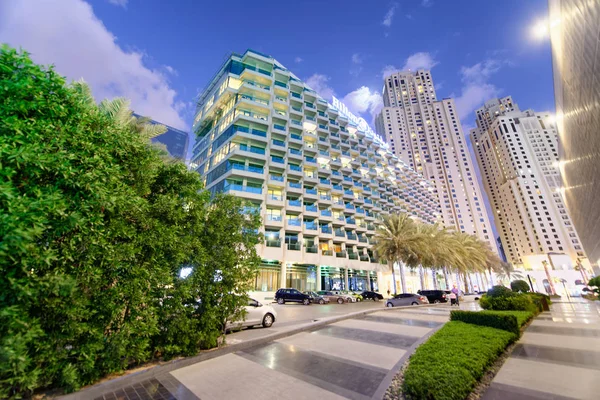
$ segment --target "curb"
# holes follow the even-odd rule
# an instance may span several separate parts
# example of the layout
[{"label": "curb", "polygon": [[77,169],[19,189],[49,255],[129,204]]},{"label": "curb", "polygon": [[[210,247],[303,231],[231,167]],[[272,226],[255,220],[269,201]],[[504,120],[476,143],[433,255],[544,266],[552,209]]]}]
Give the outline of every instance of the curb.
[{"label": "curb", "polygon": [[235,352],[245,350],[268,343],[269,342],[287,337],[300,333],[313,331],[327,325],[344,320],[383,311],[390,312],[396,310],[435,307],[439,307],[439,304],[431,304],[386,308],[385,303],[381,303],[385,305],[381,308],[371,309],[322,319],[300,326],[296,329],[292,329],[288,331],[273,334],[239,343],[234,344],[223,347],[202,351],[199,355],[169,361],[163,364],[156,365],[140,371],[115,378],[105,382],[96,384],[76,392],[69,394],[56,397],[62,400],[79,400],[94,399],[102,396],[104,392],[115,391],[127,386],[162,375],[171,371],[189,366],[204,361]]}]

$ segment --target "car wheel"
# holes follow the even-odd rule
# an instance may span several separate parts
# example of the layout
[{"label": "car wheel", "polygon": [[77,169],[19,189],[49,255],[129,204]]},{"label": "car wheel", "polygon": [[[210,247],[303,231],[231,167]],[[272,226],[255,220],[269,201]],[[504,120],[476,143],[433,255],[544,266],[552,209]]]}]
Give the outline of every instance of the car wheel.
[{"label": "car wheel", "polygon": [[337,301],[338,304],[343,304],[344,302],[345,301],[341,298],[338,298]]},{"label": "car wheel", "polygon": [[438,299],[434,300],[435,305],[436,304],[439,304],[441,302],[439,301],[441,300]]},{"label": "car wheel", "polygon": [[393,307],[393,304],[391,302],[387,302],[389,303],[386,303],[386,307],[391,308]]},{"label": "car wheel", "polygon": [[263,317],[262,327],[267,328],[271,327],[274,321],[274,317],[272,314],[268,313]]},{"label": "car wheel", "polygon": [[322,299],[320,299],[319,302],[320,305],[322,305],[326,302]]},{"label": "car wheel", "polygon": [[310,303],[310,300],[308,298],[304,298],[306,299],[303,299],[302,304],[307,305],[311,304]]},{"label": "car wheel", "polygon": [[277,301],[277,303],[281,305],[285,303],[285,302],[283,298],[279,298]]},{"label": "car wheel", "polygon": [[420,304],[416,302],[412,302],[411,305],[417,305]]}]

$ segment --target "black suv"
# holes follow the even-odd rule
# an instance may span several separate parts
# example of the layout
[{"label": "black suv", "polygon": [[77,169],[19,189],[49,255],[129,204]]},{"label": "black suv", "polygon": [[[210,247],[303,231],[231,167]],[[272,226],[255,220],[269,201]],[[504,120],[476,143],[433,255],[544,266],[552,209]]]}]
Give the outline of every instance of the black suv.
[{"label": "black suv", "polygon": [[275,300],[279,304],[284,304],[287,302],[296,302],[301,303],[305,305],[309,305],[312,301],[312,297],[297,290],[292,288],[281,288],[276,292],[275,296]]},{"label": "black suv", "polygon": [[383,299],[383,295],[380,294],[373,291],[365,291],[361,293],[361,295],[366,301],[366,299],[370,299],[374,301],[378,301]]},{"label": "black suv", "polygon": [[417,293],[423,296],[426,296],[430,304],[431,303],[444,303],[448,302],[448,297],[445,292],[444,290],[419,290]]}]

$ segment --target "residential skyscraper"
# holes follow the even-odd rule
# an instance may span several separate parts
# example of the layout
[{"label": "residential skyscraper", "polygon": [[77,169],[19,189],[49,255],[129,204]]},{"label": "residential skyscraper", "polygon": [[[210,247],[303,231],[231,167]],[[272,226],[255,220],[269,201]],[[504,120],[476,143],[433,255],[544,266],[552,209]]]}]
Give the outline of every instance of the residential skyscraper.
[{"label": "residential skyscraper", "polygon": [[591,262],[597,266],[596,273],[600,274],[600,204],[600,181],[598,177],[598,167],[600,160],[600,49],[598,45],[600,20],[600,2],[581,0],[549,0],[550,15],[548,23],[552,45],[556,114],[559,137],[559,153],[565,201],[576,228]]},{"label": "residential skyscraper", "polygon": [[476,235],[489,244],[490,248],[497,252],[496,242],[486,210],[484,201],[453,99],[437,100],[435,90],[430,72],[425,70],[419,70],[415,72],[396,72],[384,79],[383,99],[384,107],[376,119],[377,131],[388,143],[393,153],[435,185],[435,192],[442,211],[442,224],[456,230]]},{"label": "residential skyscraper", "polygon": [[[492,99],[476,112],[477,127],[471,131],[471,140],[482,175],[483,184],[491,203],[498,232],[509,262],[530,271],[544,271],[544,263],[572,286],[583,277],[572,269],[581,262],[589,270],[589,263],[561,196],[561,179],[558,166],[558,136],[553,116],[548,113],[537,113],[531,110],[521,111],[510,96],[500,99]],[[546,276],[541,272],[538,279],[543,282]]]},{"label": "residential skyscraper", "polygon": [[[433,196],[434,187],[389,151],[386,144],[371,130],[364,120],[352,114],[336,98],[331,105],[272,57],[249,49],[243,54],[232,54],[221,67],[199,98],[193,129],[198,138],[193,150],[192,166],[203,176],[207,189],[214,193],[225,192],[246,199],[250,207],[259,211],[263,220],[262,230],[267,240],[256,248],[263,260],[254,288],[257,292],[272,293],[280,287],[291,287],[303,290],[334,289],[359,290],[370,288],[386,291],[394,288],[389,267],[376,258],[371,249],[372,238],[382,216],[391,212],[405,212],[426,223],[437,222],[439,207]],[[415,275],[409,290],[416,292],[418,279]]]}]

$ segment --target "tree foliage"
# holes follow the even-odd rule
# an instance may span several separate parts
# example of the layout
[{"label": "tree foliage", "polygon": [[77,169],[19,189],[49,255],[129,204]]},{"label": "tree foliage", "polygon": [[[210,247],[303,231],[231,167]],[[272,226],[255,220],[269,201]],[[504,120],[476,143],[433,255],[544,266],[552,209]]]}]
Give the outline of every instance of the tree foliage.
[{"label": "tree foliage", "polygon": [[[141,121],[121,123],[98,107],[81,88],[65,85],[65,81],[50,68],[37,67],[27,55],[2,46],[0,58],[0,398],[20,398],[38,388],[59,386],[71,391],[113,372],[162,356],[186,355],[216,345],[227,316],[238,314],[247,300],[245,290],[257,268],[258,216],[242,214],[242,201],[224,195],[211,200],[198,175],[188,171],[182,163],[164,160],[160,152],[150,146]],[[179,276],[183,265],[192,269],[185,280]]]},{"label": "tree foliage", "polygon": [[518,280],[511,281],[510,286],[513,292],[528,292],[530,291],[530,287],[527,281],[518,279]]}]

